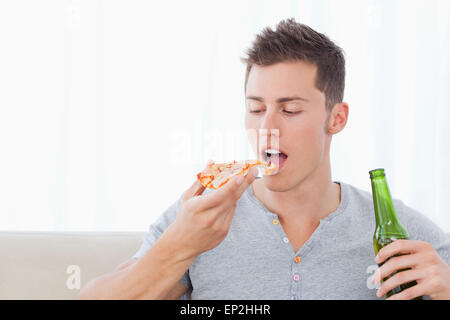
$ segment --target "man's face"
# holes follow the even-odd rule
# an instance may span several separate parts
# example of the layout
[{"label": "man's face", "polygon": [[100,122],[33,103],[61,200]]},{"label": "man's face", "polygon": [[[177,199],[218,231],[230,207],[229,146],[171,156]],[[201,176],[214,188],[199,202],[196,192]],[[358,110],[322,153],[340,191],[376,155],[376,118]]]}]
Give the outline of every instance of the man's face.
[{"label": "man's face", "polygon": [[[272,156],[271,159],[279,162],[280,166],[276,174],[269,176],[264,176],[264,184],[270,190],[280,192],[289,190],[296,186],[312,174],[319,166],[327,154],[331,136],[325,132],[325,127],[327,116],[325,105],[325,95],[315,87],[315,82],[317,69],[315,65],[300,61],[300,62],[279,63],[269,66],[253,66],[249,74],[246,90],[246,110],[245,123],[247,132],[258,132],[259,141],[250,141],[260,160],[267,160],[264,152],[268,145],[273,149],[278,149],[286,155]],[[279,146],[275,145],[279,138]]]}]

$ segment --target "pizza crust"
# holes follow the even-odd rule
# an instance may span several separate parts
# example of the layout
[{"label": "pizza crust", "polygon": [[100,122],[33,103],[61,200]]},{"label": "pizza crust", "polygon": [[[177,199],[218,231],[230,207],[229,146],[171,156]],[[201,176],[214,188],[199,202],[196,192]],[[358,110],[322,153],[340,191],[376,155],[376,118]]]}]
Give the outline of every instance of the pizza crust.
[{"label": "pizza crust", "polygon": [[197,178],[204,187],[212,189],[217,189],[225,184],[233,177],[239,174],[246,176],[251,167],[258,166],[263,166],[264,168],[263,174],[271,174],[275,169],[277,165],[273,164],[270,165],[266,162],[261,161],[257,160],[247,160],[249,161],[240,162],[234,161],[229,163],[209,164],[205,170],[197,174]]}]

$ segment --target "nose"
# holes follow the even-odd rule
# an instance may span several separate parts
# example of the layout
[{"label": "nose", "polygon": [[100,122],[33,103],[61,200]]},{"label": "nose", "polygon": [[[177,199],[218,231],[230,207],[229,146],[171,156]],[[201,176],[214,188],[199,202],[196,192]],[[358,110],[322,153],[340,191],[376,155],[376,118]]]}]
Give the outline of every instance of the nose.
[{"label": "nose", "polygon": [[279,147],[280,130],[278,118],[278,114],[274,111],[267,111],[264,116],[259,129],[259,150],[263,150],[270,146],[270,148],[274,149],[278,149]]},{"label": "nose", "polygon": [[270,135],[268,136],[274,135],[279,136],[280,129],[277,112],[274,110],[267,110],[262,120],[259,130],[262,132],[261,135]]}]

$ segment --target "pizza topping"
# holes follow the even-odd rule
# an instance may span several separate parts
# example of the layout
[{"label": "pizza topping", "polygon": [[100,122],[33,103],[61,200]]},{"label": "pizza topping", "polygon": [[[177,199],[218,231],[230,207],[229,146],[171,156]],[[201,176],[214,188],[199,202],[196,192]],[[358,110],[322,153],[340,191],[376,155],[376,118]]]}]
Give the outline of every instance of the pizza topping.
[{"label": "pizza topping", "polygon": [[271,174],[275,170],[276,166],[272,164],[265,162],[257,160],[250,160],[243,162],[238,162],[234,161],[230,163],[226,163],[212,164],[208,165],[205,170],[197,174],[197,176],[202,185],[205,187],[213,189],[218,189],[236,175],[240,174],[245,176],[247,174],[251,167],[257,166],[258,167],[263,167],[263,174]]}]

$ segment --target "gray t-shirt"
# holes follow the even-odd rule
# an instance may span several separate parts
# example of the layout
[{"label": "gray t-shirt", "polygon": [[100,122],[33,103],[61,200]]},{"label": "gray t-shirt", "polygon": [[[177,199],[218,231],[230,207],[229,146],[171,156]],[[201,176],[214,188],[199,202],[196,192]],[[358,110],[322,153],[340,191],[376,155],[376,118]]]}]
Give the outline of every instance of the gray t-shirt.
[{"label": "gray t-shirt", "polygon": [[[372,197],[371,193],[356,188],[346,183],[338,182],[341,187],[341,200],[339,208],[320,221],[319,226],[298,252],[294,251],[278,219],[277,214],[269,211],[255,196],[250,186],[239,199],[229,232],[221,244],[215,248],[199,255],[180,280],[190,291],[186,298],[197,299],[337,299],[377,299],[376,290],[371,283],[371,279],[377,267],[374,258],[374,252],[372,239],[375,225]],[[427,218],[398,200],[393,201],[399,219],[409,232],[410,239],[425,241],[433,245],[443,259],[450,264],[450,239],[443,231]],[[149,231],[141,247],[133,258],[139,258],[156,242],[158,238],[175,219],[180,199],[170,207],[150,226]],[[215,192],[208,189],[204,193]]]}]

